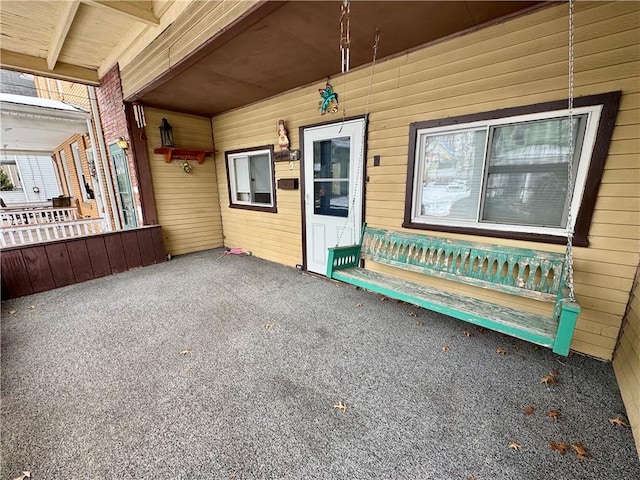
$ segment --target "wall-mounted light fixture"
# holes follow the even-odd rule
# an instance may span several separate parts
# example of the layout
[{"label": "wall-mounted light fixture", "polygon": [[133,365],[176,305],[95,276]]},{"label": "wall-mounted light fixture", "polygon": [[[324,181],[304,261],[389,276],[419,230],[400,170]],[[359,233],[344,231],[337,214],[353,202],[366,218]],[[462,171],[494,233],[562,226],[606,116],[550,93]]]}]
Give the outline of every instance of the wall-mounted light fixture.
[{"label": "wall-mounted light fixture", "polygon": [[118,147],[124,150],[128,149],[129,145],[127,140],[123,137],[120,137],[118,141],[117,142]]},{"label": "wall-mounted light fixture", "polygon": [[166,118],[162,118],[162,122],[159,128],[160,132],[161,142],[162,147],[174,147],[173,131],[172,127],[168,122]]}]

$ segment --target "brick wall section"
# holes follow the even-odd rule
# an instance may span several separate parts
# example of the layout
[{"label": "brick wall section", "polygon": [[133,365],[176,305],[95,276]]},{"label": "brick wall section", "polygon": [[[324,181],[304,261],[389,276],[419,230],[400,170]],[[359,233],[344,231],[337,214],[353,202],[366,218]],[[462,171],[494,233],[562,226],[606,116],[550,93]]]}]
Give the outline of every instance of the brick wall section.
[{"label": "brick wall section", "polygon": [[[100,85],[96,90],[96,95],[99,108],[99,113],[102,125],[110,167],[114,164],[108,149],[109,145],[118,141],[121,136],[131,143],[125,112],[125,106],[121,84],[119,67],[117,64],[101,78]],[[139,225],[143,224],[141,205],[135,162],[130,147],[126,152],[135,204],[137,217]],[[113,184],[117,186],[115,178]]]}]

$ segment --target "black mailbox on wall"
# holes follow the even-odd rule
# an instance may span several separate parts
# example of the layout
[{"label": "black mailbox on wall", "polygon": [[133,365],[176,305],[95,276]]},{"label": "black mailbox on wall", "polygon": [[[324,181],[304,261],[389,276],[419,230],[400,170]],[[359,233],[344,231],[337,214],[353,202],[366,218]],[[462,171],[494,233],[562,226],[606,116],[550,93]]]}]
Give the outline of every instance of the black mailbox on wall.
[{"label": "black mailbox on wall", "polygon": [[277,181],[277,185],[278,189],[287,190],[298,190],[299,188],[299,179],[297,178],[282,178]]}]

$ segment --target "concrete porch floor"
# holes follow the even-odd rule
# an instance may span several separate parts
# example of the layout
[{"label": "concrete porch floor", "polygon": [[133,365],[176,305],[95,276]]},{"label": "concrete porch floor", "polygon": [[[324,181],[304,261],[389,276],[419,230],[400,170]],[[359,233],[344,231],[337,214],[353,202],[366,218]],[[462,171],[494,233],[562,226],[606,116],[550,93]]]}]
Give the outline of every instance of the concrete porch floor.
[{"label": "concrete porch floor", "polygon": [[[610,364],[577,355],[558,357],[550,351],[438,315],[256,258],[221,255],[221,249],[177,257],[170,262],[2,303],[1,354],[2,480],[17,477],[24,469],[35,479],[201,479],[617,479],[640,479],[640,465],[630,429],[611,425],[607,419],[626,414]],[[571,447],[564,457],[549,447],[549,441],[584,444],[593,457],[580,461]],[[558,383],[548,388],[539,380],[556,369]],[[553,409],[561,414],[557,421],[545,415]],[[340,401],[347,405],[346,413],[332,407]],[[528,404],[536,408],[532,415],[523,414]],[[519,450],[509,448],[511,441],[522,445]],[[507,349],[507,356],[498,355],[497,348]]]}]

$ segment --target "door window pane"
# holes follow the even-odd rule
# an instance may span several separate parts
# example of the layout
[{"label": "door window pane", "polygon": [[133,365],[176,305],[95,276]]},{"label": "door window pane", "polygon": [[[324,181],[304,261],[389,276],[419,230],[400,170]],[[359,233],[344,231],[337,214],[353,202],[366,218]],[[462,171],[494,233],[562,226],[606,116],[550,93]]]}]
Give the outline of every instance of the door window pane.
[{"label": "door window pane", "polygon": [[137,221],[135,213],[135,206],[132,191],[126,155],[124,151],[116,144],[111,144],[109,148],[113,162],[122,211],[123,223],[125,228],[132,228],[137,226]]},{"label": "door window pane", "polygon": [[314,213],[320,215],[348,217],[349,197],[350,137],[342,137],[314,142],[314,161]]},{"label": "door window pane", "polygon": [[349,184],[348,180],[339,180],[335,181],[318,181],[314,182],[314,214],[343,217],[347,217],[349,207],[348,196]]}]

